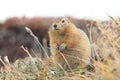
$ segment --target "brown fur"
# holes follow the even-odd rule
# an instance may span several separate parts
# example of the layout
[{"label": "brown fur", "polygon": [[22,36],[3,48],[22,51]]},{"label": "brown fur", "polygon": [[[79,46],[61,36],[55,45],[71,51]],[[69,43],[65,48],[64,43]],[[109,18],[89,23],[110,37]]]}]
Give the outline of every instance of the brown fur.
[{"label": "brown fur", "polygon": [[[50,28],[49,33],[50,41],[51,51],[53,58],[54,62],[58,69],[62,69],[60,68],[60,64],[64,69],[64,67],[68,70],[69,68],[73,69],[86,67],[89,62],[90,52],[91,52],[90,48],[90,44],[87,36],[83,31],[79,29],[66,18],[62,18],[64,19],[56,19],[53,23],[52,27]],[[68,63],[68,65],[65,60],[61,54],[62,53],[66,59]],[[54,25],[57,25],[57,28],[54,27]],[[64,20],[64,23],[61,22]]]}]

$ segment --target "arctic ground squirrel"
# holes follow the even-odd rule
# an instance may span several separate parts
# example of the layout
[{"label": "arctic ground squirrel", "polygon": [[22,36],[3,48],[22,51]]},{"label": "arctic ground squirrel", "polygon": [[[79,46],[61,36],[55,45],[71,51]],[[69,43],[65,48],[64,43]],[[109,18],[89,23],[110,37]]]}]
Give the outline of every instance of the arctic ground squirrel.
[{"label": "arctic ground squirrel", "polygon": [[60,69],[62,68],[66,70],[73,69],[82,68],[86,67],[89,63],[90,62],[91,48],[89,40],[85,32],[80,29],[79,29],[67,18],[58,18],[54,20],[52,26],[51,26],[49,31],[50,43],[50,47],[53,58],[53,60],[58,70],[62,70]]}]

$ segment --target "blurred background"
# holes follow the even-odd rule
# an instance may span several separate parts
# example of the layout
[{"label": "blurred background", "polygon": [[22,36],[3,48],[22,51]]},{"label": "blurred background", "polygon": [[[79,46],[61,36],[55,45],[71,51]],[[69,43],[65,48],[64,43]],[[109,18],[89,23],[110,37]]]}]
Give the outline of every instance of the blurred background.
[{"label": "blurred background", "polygon": [[[120,13],[119,8],[120,10],[119,0],[0,0],[0,55],[3,59],[4,56],[8,56],[9,60],[12,62],[19,58],[23,58],[27,56],[26,52],[20,47],[22,45],[26,47],[28,49],[32,56],[35,56],[35,54],[41,57],[44,57],[43,51],[42,51],[37,47],[39,46],[38,43],[36,43],[33,37],[25,30],[25,26],[29,27],[38,38],[40,42],[44,47],[49,55],[50,55],[49,48],[49,42],[48,31],[53,19],[53,18],[60,17],[68,16],[75,25],[79,28],[83,29],[87,34],[88,36],[89,32],[89,29],[91,25],[95,26],[95,20],[99,20],[105,22],[110,19],[109,18],[108,15],[118,18],[120,15]],[[96,30],[97,31],[96,33],[100,31]],[[96,34],[95,39],[97,36]]]}]

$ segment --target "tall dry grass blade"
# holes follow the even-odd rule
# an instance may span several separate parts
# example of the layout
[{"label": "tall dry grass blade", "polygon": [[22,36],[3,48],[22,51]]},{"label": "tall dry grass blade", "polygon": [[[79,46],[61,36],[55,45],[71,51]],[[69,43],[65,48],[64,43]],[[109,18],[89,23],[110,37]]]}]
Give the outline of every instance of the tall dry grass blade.
[{"label": "tall dry grass blade", "polygon": [[1,60],[1,55],[0,57],[0,61],[5,67],[6,65],[2,59]]},{"label": "tall dry grass blade", "polygon": [[95,55],[96,57],[93,47],[93,42],[92,33],[92,29],[93,25],[92,27],[93,21],[90,25],[89,36],[89,38],[91,46],[91,57],[95,59]]},{"label": "tall dry grass blade", "polygon": [[68,67],[72,73],[74,73],[67,60],[63,54],[63,53],[60,52],[61,55],[65,61],[68,66]]},{"label": "tall dry grass blade", "polygon": [[11,65],[9,61],[8,56],[5,56],[4,58],[4,62],[5,62],[10,66]]},{"label": "tall dry grass blade", "polygon": [[[33,37],[36,43],[36,44],[39,44],[38,48],[39,47],[39,50],[41,50],[41,47],[44,52],[47,58],[49,58],[49,57],[46,51],[39,41],[38,38],[32,32],[28,27],[25,27],[26,30]],[[41,51],[40,52],[41,52]],[[42,56],[41,57],[42,57]]]},{"label": "tall dry grass blade", "polygon": [[65,73],[66,75],[67,73],[63,67],[58,63],[57,64]]},{"label": "tall dry grass blade", "polygon": [[22,44],[21,48],[27,53],[30,58],[32,58],[32,57],[27,49],[28,48],[25,48]]},{"label": "tall dry grass blade", "polygon": [[0,61],[4,66],[5,69],[10,72],[11,70],[10,66],[9,66],[6,64],[5,63],[1,58],[1,55],[0,57]]},{"label": "tall dry grass blade", "polygon": [[33,57],[32,57],[27,49],[28,48],[25,48],[22,44],[21,48],[26,52],[33,62],[34,62]]},{"label": "tall dry grass blade", "polygon": [[93,43],[92,32],[93,24],[93,20],[90,25],[89,33],[89,37],[90,43]]},{"label": "tall dry grass blade", "polygon": [[111,20],[117,25],[118,25],[118,23],[115,18],[109,15],[108,15]]}]

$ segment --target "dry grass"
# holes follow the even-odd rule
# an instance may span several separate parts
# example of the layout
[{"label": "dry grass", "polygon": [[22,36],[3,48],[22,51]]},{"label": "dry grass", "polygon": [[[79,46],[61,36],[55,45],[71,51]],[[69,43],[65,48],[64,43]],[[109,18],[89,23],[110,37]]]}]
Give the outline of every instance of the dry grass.
[{"label": "dry grass", "polygon": [[[23,47],[24,50],[28,53],[29,57],[22,59],[17,60],[15,63],[11,64],[9,63],[9,59],[8,61],[6,57],[5,59],[5,63],[1,58],[0,60],[4,65],[5,67],[0,69],[0,80],[119,80],[120,76],[120,36],[120,19],[114,19],[114,18],[110,16],[110,20],[109,21],[104,23],[97,21],[96,26],[97,24],[97,29],[101,30],[100,31],[99,36],[95,40],[91,38],[97,34],[94,33],[92,25],[91,24],[90,33],[90,38],[92,49],[92,65],[94,65],[95,71],[85,71],[85,73],[81,73],[81,71],[79,70],[71,70],[74,72],[58,71],[52,71],[55,70],[55,67],[51,58],[46,55],[48,57],[44,59],[43,59],[36,57],[34,58],[29,55],[29,53],[26,48]],[[33,33],[32,36],[36,38]],[[45,50],[44,51],[46,54]],[[93,33],[94,35],[92,35]]]}]

